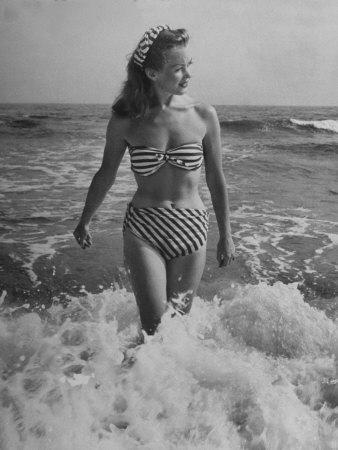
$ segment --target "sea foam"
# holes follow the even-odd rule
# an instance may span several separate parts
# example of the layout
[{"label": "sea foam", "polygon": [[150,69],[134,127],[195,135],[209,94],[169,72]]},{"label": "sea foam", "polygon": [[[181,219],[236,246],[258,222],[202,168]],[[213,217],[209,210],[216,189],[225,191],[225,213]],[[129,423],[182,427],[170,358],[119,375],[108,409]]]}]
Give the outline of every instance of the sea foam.
[{"label": "sea foam", "polygon": [[329,119],[323,120],[304,120],[292,119],[291,117],[290,121],[294,124],[300,126],[310,127],[316,129],[329,131],[333,132],[338,133],[338,120],[333,120]]},{"label": "sea foam", "polygon": [[139,322],[134,296],[123,289],[71,298],[66,308],[56,302],[42,317],[33,312],[21,313],[19,309],[3,307],[0,330],[0,348],[2,379],[0,393],[0,446],[4,449],[22,448],[31,449],[159,449],[304,449],[333,448],[338,437],[334,422],[338,411],[334,380],[336,379],[335,352],[337,348],[336,325],[322,313],[306,304],[296,286],[277,283],[272,286],[262,284],[231,288],[209,302],[196,297],[190,315],[171,317],[171,310],[165,314],[157,333],[138,346]]}]

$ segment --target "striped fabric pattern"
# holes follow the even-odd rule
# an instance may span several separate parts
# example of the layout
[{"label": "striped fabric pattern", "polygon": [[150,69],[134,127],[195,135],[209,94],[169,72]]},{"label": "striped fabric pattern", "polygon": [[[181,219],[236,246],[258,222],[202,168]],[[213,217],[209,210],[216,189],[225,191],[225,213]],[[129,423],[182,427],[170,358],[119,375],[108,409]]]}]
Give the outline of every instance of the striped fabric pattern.
[{"label": "striped fabric pattern", "polygon": [[168,25],[161,25],[154,27],[145,32],[138,45],[135,51],[133,56],[134,60],[134,63],[141,67],[142,67],[148,53],[149,49],[156,39],[161,31],[169,29]]},{"label": "striped fabric pattern", "polygon": [[177,208],[154,207],[138,208],[129,203],[127,209],[123,225],[123,232],[128,228],[134,234],[138,237],[144,240],[157,249],[164,259],[169,260],[173,258],[190,254],[202,247],[205,243],[207,239],[207,235],[209,218],[209,213],[203,209]]},{"label": "striped fabric pattern", "polygon": [[187,143],[174,148],[169,149],[164,152],[156,148],[144,146],[128,146],[130,154],[131,163],[131,167],[133,171],[141,175],[146,176],[153,174],[163,165],[167,162],[174,166],[188,170],[193,170],[198,168],[202,165],[203,159],[203,149],[202,144],[196,142],[194,143]]}]

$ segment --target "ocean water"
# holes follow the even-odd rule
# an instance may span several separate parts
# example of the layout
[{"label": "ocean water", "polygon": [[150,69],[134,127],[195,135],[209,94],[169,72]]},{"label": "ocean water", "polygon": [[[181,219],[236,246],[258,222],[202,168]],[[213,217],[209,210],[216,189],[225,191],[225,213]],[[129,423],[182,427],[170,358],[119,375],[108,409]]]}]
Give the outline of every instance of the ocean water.
[{"label": "ocean water", "polygon": [[238,254],[235,264],[220,270],[216,262],[217,227],[204,177],[199,191],[211,215],[206,269],[190,315],[172,319],[168,310],[156,335],[135,348],[139,331],[137,308],[123,264],[121,230],[125,208],[136,186],[130,171],[128,154],[124,156],[116,181],[93,222],[94,246],[83,252],[73,240],[72,233],[82,209],[88,186],[101,161],[110,105],[0,105],[0,155],[2,171],[0,197],[1,262],[0,321],[0,448],[9,449],[212,449],[336,449],[338,440],[338,342],[337,338],[338,234],[338,108],[217,106],[221,127],[223,167],[228,182],[234,240]]}]

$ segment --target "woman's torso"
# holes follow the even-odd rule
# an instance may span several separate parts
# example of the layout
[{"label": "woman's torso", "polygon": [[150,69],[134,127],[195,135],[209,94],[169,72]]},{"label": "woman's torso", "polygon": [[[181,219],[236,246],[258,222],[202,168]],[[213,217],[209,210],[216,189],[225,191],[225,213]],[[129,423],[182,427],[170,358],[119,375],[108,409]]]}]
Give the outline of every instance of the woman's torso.
[{"label": "woman's torso", "polygon": [[[206,131],[206,126],[201,114],[199,106],[193,102],[184,99],[179,105],[169,107],[144,119],[130,119],[125,134],[125,139],[132,154],[134,147],[141,146],[158,150],[159,154],[164,154],[169,150],[172,154],[184,144],[191,143],[187,151],[194,152],[198,157],[199,149],[203,150],[202,141]],[[152,174],[146,176],[136,172],[134,174],[138,187],[133,197],[132,202],[135,207],[161,206],[165,207],[200,208],[204,207],[198,191],[198,185],[201,171],[200,167],[189,170],[166,161],[161,164]]]}]

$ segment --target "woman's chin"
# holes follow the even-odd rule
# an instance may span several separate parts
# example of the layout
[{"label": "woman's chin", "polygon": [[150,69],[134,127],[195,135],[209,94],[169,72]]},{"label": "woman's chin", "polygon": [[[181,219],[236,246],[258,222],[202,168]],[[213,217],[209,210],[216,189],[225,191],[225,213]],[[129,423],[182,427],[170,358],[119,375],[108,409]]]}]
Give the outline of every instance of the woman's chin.
[{"label": "woman's chin", "polygon": [[182,95],[186,93],[188,86],[179,86],[177,90],[177,95]]}]

